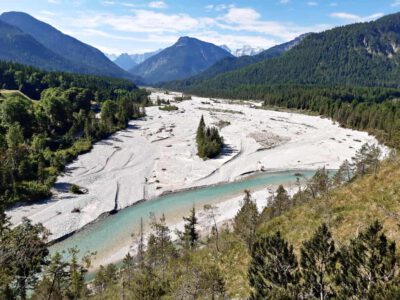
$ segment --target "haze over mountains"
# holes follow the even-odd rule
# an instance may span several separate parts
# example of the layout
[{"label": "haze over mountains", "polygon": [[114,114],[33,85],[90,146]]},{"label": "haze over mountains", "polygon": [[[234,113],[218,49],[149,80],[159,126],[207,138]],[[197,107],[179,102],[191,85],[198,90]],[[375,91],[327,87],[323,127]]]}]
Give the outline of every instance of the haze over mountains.
[{"label": "haze over mountains", "polygon": [[145,82],[152,84],[160,82],[187,78],[203,71],[218,61],[226,57],[233,57],[233,55],[227,51],[213,44],[201,41],[197,39],[188,37],[182,37],[173,45],[163,50],[159,53],[151,57],[142,63],[130,70],[131,73],[144,78]]},{"label": "haze over mountains", "polygon": [[161,49],[158,50],[144,53],[140,54],[134,54],[122,53],[122,54],[118,56],[114,55],[109,56],[111,60],[121,68],[127,71],[131,70],[132,68],[148,59],[149,58],[161,52],[163,50]]}]

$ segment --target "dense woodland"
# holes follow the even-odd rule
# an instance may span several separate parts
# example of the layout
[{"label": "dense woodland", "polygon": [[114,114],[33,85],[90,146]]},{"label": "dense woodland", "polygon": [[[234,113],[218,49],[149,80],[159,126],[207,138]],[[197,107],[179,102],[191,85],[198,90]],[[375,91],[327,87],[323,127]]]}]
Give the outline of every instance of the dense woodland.
[{"label": "dense woodland", "polygon": [[[0,86],[7,90],[20,90],[23,94],[2,91],[0,95],[0,203],[7,206],[13,203],[23,201],[32,201],[48,197],[52,186],[58,173],[63,170],[64,166],[80,154],[90,150],[93,142],[106,137],[117,130],[126,127],[129,120],[144,115],[144,106],[147,101],[147,92],[139,89],[129,81],[91,76],[62,73],[57,72],[51,73],[20,65],[8,63],[0,63]],[[97,117],[98,112],[102,118]]]}]

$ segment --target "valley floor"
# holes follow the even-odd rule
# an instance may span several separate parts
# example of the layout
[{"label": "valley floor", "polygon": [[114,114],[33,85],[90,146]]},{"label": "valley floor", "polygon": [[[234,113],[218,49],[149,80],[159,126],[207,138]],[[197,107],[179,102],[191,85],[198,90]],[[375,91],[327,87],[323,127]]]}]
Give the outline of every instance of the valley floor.
[{"label": "valley floor", "polygon": [[[73,232],[92,222],[105,213],[125,208],[143,200],[150,200],[165,193],[240,179],[246,175],[262,171],[297,169],[316,169],[324,166],[329,169],[338,168],[342,161],[351,158],[363,143],[377,143],[376,139],[366,133],[342,128],[330,120],[306,115],[257,109],[255,104],[249,102],[232,104],[227,101],[195,97],[191,100],[171,104],[178,106],[180,110],[168,112],[155,107],[147,108],[147,117],[141,120],[132,121],[127,129],[117,133],[108,139],[96,144],[91,152],[81,156],[66,168],[65,173],[59,177],[55,186],[55,193],[52,198],[33,205],[16,207],[7,212],[13,224],[18,224],[24,216],[34,221],[43,223],[52,233],[51,239],[56,239]],[[202,114],[207,125],[222,126],[221,132],[225,142],[224,152],[216,159],[203,161],[196,154],[195,134]],[[225,198],[226,218],[232,217],[239,205],[238,201],[228,203]],[[76,184],[88,191],[85,195],[75,195],[68,192],[69,184]],[[174,93],[166,94],[155,92],[151,97],[173,101]]]}]

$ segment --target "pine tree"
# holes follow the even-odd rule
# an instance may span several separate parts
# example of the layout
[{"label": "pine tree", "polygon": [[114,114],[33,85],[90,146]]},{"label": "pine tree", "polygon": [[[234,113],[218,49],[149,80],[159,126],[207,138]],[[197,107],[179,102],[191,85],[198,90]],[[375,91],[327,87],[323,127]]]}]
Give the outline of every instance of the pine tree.
[{"label": "pine tree", "polygon": [[70,248],[69,252],[71,259],[69,266],[69,285],[68,298],[73,299],[80,299],[86,295],[87,291],[85,283],[85,276],[88,271],[87,267],[90,267],[90,256],[86,254],[82,260],[85,264],[81,264],[78,259],[78,255],[79,251],[77,248]]},{"label": "pine tree", "polygon": [[256,234],[257,225],[259,221],[259,214],[257,208],[256,203],[252,200],[251,195],[249,190],[245,190],[245,195],[243,199],[242,205],[235,217],[233,227],[234,227],[234,231],[246,244],[250,252],[254,241]]},{"label": "pine tree", "polygon": [[386,236],[382,232],[382,225],[376,221],[364,231],[359,234],[357,238],[353,239],[348,247],[342,249],[339,259],[341,265],[339,274],[337,278],[340,288],[340,294],[342,298],[349,298],[356,296],[360,299],[365,299],[369,298],[371,294],[378,293],[382,289],[391,284],[396,277],[398,270],[398,258],[396,254],[396,247],[395,242],[388,240]]},{"label": "pine tree", "polygon": [[299,282],[299,276],[298,263],[292,247],[282,238],[280,233],[278,232],[271,236],[261,236],[255,243],[251,255],[251,260],[248,274],[250,286],[253,288],[250,299],[268,299],[271,294],[284,294],[290,297],[295,295],[297,286]]},{"label": "pine tree", "polygon": [[35,291],[36,298],[49,299],[62,299],[66,296],[68,289],[68,283],[69,273],[68,271],[69,263],[64,261],[62,256],[60,253],[56,252],[51,258],[50,264],[46,267],[43,278],[40,283],[38,287]]},{"label": "pine tree", "polygon": [[301,248],[301,258],[300,263],[302,276],[304,280],[303,289],[305,298],[315,297],[321,300],[326,299],[330,299],[334,294],[334,289],[332,285],[332,279],[335,273],[335,267],[337,259],[334,242],[331,234],[326,224],[324,224],[318,228],[310,240],[304,242]]},{"label": "pine tree", "polygon": [[164,274],[165,266],[169,259],[175,255],[175,249],[170,236],[170,230],[166,224],[165,214],[162,214],[162,217],[157,221],[154,215],[152,218],[151,227],[154,233],[155,234],[151,235],[148,241],[148,251],[152,252],[153,258],[155,258],[155,265],[161,265]]},{"label": "pine tree", "polygon": [[271,219],[278,216],[279,216],[285,212],[290,206],[291,205],[290,198],[287,192],[281,184],[276,191],[276,195],[274,195],[269,199],[267,208],[270,220]]},{"label": "pine tree", "polygon": [[204,116],[202,115],[197,129],[196,140],[197,144],[201,144],[204,140],[205,131],[206,127],[205,125]]},{"label": "pine tree", "polygon": [[223,138],[219,134],[218,129],[214,127],[206,127],[203,116],[202,116],[197,130],[196,139],[199,157],[204,158],[213,158],[217,156],[221,152],[223,145]]},{"label": "pine tree", "polygon": [[310,179],[307,185],[307,190],[310,191],[311,195],[313,199],[317,197],[318,195],[323,194],[328,192],[330,188],[330,179],[328,173],[325,168],[325,167],[322,168],[317,170],[313,177]]},{"label": "pine tree", "polygon": [[375,145],[370,145],[366,143],[357,151],[355,157],[353,158],[355,169],[356,174],[362,176],[368,173],[372,172],[376,173],[379,165],[379,159],[381,155],[381,151],[379,147]]},{"label": "pine tree", "polygon": [[352,176],[352,169],[351,165],[348,160],[345,160],[340,166],[338,170],[335,174],[332,180],[333,185],[337,187],[344,183],[350,181]]},{"label": "pine tree", "polygon": [[194,249],[197,245],[199,238],[199,234],[196,228],[196,226],[198,223],[195,210],[195,209],[194,205],[190,212],[190,216],[188,217],[183,217],[184,221],[185,221],[184,230],[182,238],[186,249]]}]

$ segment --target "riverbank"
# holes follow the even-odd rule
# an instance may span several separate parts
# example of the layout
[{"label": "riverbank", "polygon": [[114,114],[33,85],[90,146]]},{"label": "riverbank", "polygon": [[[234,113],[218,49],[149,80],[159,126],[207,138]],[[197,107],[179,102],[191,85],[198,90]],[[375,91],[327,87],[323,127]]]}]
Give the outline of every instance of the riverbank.
[{"label": "riverbank", "polygon": [[135,253],[135,241],[140,228],[140,220],[143,219],[144,233],[146,237],[151,231],[150,225],[151,219],[149,214],[153,214],[158,219],[163,213],[173,238],[176,238],[175,230],[183,230],[183,216],[187,216],[194,205],[199,222],[198,227],[203,236],[209,233],[213,222],[207,216],[204,210],[204,205],[213,205],[216,221],[219,226],[233,218],[240,206],[244,189],[250,189],[260,211],[267,205],[267,200],[281,183],[292,192],[298,190],[297,179],[301,172],[300,183],[305,185],[305,179],[313,175],[315,171],[301,170],[292,170],[279,172],[263,173],[248,177],[243,180],[200,188],[192,189],[182,192],[167,195],[129,207],[116,214],[97,220],[67,239],[56,244],[51,247],[52,252],[61,252],[73,247],[77,246],[80,251],[80,255],[95,251],[96,255],[93,259],[93,268],[113,262],[121,261],[128,252]]},{"label": "riverbank", "polygon": [[[24,216],[35,222],[42,222],[52,233],[51,239],[57,239],[79,229],[92,222],[105,213],[126,208],[139,201],[152,199],[169,192],[232,181],[261,170],[316,169],[324,166],[331,169],[337,168],[344,159],[350,159],[364,142],[376,143],[376,139],[366,133],[342,128],[330,120],[317,117],[284,112],[268,111],[256,109],[253,104],[234,104],[219,100],[195,97],[191,100],[173,103],[180,109],[170,112],[163,111],[156,107],[147,108],[147,118],[131,122],[128,128],[115,134],[108,139],[95,144],[91,152],[81,156],[77,160],[67,167],[65,173],[59,177],[54,189],[54,197],[40,203],[15,208],[7,212],[13,224],[18,224]],[[216,159],[204,161],[196,156],[195,133],[202,114],[208,125],[221,126],[221,132],[226,145],[223,154]],[[82,195],[69,194],[68,188],[72,183],[86,189],[89,193]],[[175,94],[153,93],[151,97],[174,101]]]}]

